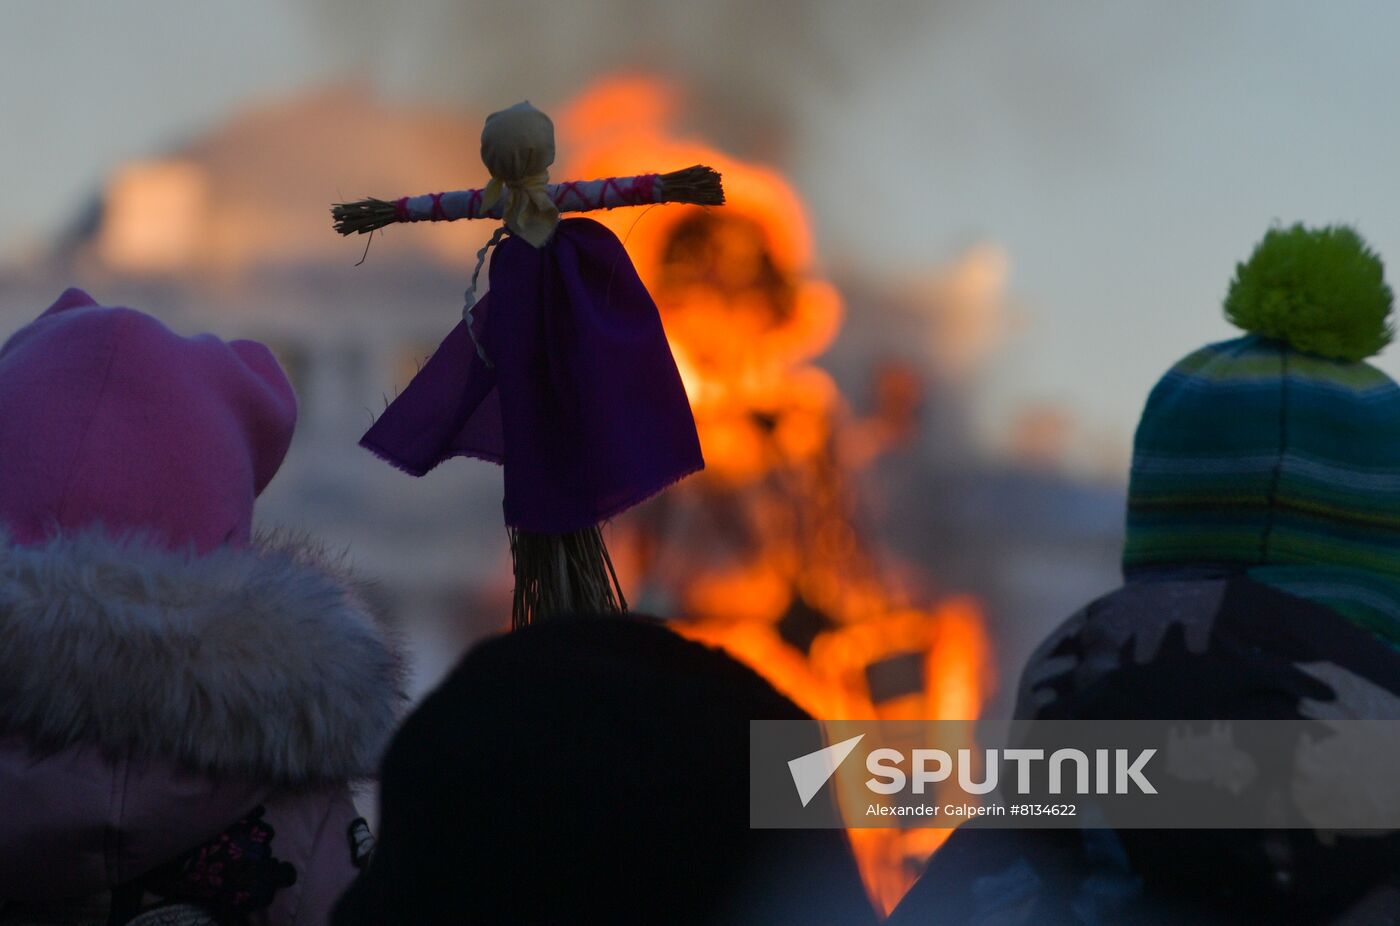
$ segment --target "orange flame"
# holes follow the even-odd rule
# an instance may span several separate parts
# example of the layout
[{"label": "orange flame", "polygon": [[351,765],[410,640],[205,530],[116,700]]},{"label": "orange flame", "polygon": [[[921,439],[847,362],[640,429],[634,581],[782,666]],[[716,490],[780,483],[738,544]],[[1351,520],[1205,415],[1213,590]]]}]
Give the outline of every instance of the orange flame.
[{"label": "orange flame", "polygon": [[[727,204],[719,210],[677,206],[620,209],[596,215],[621,237],[660,309],[696,418],[708,470],[679,488],[739,502],[756,536],[755,547],[725,563],[688,564],[679,595],[687,619],[676,624],[690,638],[723,648],[755,669],[817,719],[976,719],[993,683],[988,642],[977,603],[962,596],[925,608],[902,602],[863,551],[844,474],[878,454],[890,430],[854,424],[832,378],[810,363],[837,335],[843,312],[839,294],[815,271],[810,228],[801,199],[776,170],[741,161],[698,141],[678,139],[668,129],[680,107],[676,89],[650,77],[618,77],[599,82],[577,98],[559,118],[560,148],[575,153],[565,172],[570,176],[595,177],[672,170],[695,163],[707,163],[723,173]],[[887,913],[899,901],[949,830],[850,829],[849,834],[869,893]],[[805,649],[786,640],[780,622],[799,603],[826,617],[812,628]],[[878,691],[871,668],[894,664],[919,684]],[[854,794],[859,781],[838,778],[838,792]]]}]

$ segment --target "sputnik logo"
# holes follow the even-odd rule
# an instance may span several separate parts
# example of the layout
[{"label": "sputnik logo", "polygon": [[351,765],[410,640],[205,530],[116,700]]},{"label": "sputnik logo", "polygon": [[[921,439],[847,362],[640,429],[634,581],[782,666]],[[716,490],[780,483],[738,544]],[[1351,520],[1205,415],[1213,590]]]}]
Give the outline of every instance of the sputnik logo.
[{"label": "sputnik logo", "polygon": [[862,734],[788,761],[789,769],[803,807],[807,806],[813,798],[850,754],[865,734]]}]

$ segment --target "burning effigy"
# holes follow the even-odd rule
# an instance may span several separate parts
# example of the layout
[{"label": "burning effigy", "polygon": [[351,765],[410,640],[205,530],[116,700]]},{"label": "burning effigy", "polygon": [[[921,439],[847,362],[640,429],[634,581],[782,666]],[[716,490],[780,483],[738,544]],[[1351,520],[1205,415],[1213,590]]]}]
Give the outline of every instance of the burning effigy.
[{"label": "burning effigy", "polygon": [[[989,648],[978,604],[966,595],[929,603],[903,591],[863,521],[856,474],[912,430],[921,389],[916,375],[896,369],[882,379],[880,413],[856,417],[833,378],[814,363],[840,330],[844,309],[839,291],[817,271],[803,203],[781,174],[695,141],[680,141],[668,133],[669,89],[640,77],[604,81],[574,100],[561,119],[572,174],[610,179],[549,185],[544,171],[554,152],[507,176],[496,168],[486,189],[340,204],[335,214],[341,233],[369,232],[397,222],[500,218],[506,225],[480,251],[462,322],[364,437],[364,445],[411,474],[422,474],[447,457],[464,454],[504,463],[503,435],[540,431],[500,424],[504,412],[524,423],[540,403],[518,404],[518,395],[577,393],[580,382],[608,381],[621,361],[605,344],[558,341],[532,361],[515,349],[548,334],[548,292],[516,300],[510,276],[539,273],[514,259],[525,246],[550,239],[561,211],[592,210],[612,249],[593,263],[609,266],[595,304],[605,307],[617,286],[656,307],[644,313],[666,339],[650,355],[674,359],[675,393],[634,388],[608,406],[614,413],[628,401],[688,407],[699,444],[641,490],[563,524],[555,515],[595,496],[566,479],[539,479],[564,452],[543,453],[522,482],[519,453],[506,466],[506,510],[516,574],[514,624],[572,604],[603,611],[625,608],[621,573],[647,611],[667,615],[683,635],[725,650],[758,671],[814,717],[852,719],[976,719],[991,688]],[[868,893],[886,911],[899,901],[946,829],[850,829]],[[623,553],[616,572],[598,524],[698,469],[702,448],[706,470],[616,522],[610,531]],[[661,435],[660,449],[681,447],[667,422],[682,415],[621,415],[637,435]],[[491,247],[498,247],[487,297],[476,300],[477,276]],[[658,176],[647,165],[666,162],[705,165]],[[838,796],[858,797],[858,781],[837,775]],[[548,552],[532,549],[534,537],[566,538]],[[628,474],[615,457],[589,471]],[[598,368],[577,377],[579,357],[599,358]],[[573,306],[563,316],[587,321],[597,314]],[[558,504],[534,504],[547,494]]]},{"label": "burning effigy", "polygon": [[[900,592],[898,578],[883,568],[877,545],[862,523],[855,473],[907,433],[919,386],[909,375],[885,378],[886,414],[856,418],[832,377],[813,362],[837,337],[843,314],[841,295],[817,271],[803,202],[780,173],[671,134],[668,122],[674,95],[665,84],[646,78],[621,78],[600,83],[575,100],[560,119],[574,156],[569,169],[582,175],[625,174],[657,159],[710,163],[725,176],[726,208],[715,211],[681,205],[612,211],[599,217],[619,233],[657,304],[692,407],[707,469],[618,524],[631,557],[624,567],[649,609],[679,615],[673,626],[689,637],[724,649],[754,668],[815,717],[854,719],[976,719],[992,685],[989,645],[977,601],[963,595],[928,604]],[[893,908],[947,829],[849,829],[869,893],[885,909]]]}]

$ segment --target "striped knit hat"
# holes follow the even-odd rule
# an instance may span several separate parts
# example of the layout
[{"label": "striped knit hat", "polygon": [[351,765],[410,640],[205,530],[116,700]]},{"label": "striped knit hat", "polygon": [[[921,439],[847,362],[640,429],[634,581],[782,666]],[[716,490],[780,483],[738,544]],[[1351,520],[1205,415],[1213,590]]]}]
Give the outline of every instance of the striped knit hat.
[{"label": "striped knit hat", "polygon": [[1174,366],[1152,390],[1137,429],[1129,489],[1124,571],[1129,580],[1150,573],[1211,569],[1238,572],[1327,605],[1400,645],[1400,388],[1386,375],[1363,361],[1391,341],[1391,291],[1384,281],[1382,263],[1353,230],[1341,226],[1313,229],[1272,229],[1238,270],[1225,300],[1225,314],[1248,335],[1199,349]]}]

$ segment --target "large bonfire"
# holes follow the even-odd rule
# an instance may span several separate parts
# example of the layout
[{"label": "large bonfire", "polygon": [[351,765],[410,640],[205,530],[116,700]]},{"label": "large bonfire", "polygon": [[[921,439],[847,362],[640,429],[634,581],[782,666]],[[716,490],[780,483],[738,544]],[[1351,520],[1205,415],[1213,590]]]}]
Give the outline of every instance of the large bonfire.
[{"label": "large bonfire", "polygon": [[[815,717],[833,719],[976,719],[992,683],[987,639],[978,603],[964,595],[930,605],[909,600],[880,566],[873,543],[862,534],[852,475],[909,427],[917,386],[904,377],[886,378],[886,415],[861,421],[853,417],[833,379],[811,362],[836,338],[844,314],[840,295],[814,268],[812,241],[802,201],[777,171],[739,160],[698,141],[677,139],[669,131],[678,98],[672,87],[648,77],[608,79],[583,92],[561,116],[561,150],[575,153],[565,172],[577,176],[628,175],[657,164],[710,163],[724,175],[728,204],[722,211],[679,205],[624,209],[597,215],[622,238],[660,309],[695,415],[708,469],[621,524],[633,586],[668,612],[683,615],[676,625],[688,636],[723,648],[759,671]],[[887,910],[893,907],[949,830],[852,829],[850,833],[870,895]],[[838,778],[838,793],[869,803],[858,768]]]}]

